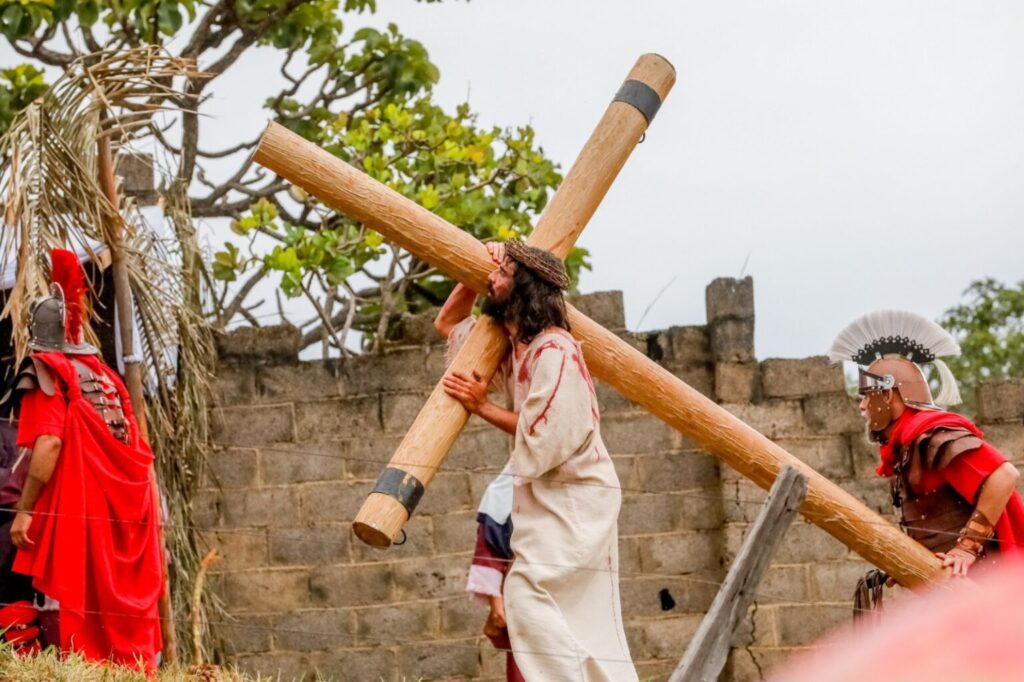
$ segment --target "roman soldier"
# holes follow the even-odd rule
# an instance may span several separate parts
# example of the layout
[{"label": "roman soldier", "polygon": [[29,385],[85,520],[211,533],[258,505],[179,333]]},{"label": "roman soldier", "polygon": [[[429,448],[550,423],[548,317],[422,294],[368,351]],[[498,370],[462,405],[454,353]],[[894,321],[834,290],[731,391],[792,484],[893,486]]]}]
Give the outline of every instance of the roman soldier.
[{"label": "roman soldier", "polygon": [[[869,439],[879,444],[881,461],[876,473],[890,478],[893,504],[899,510],[904,531],[936,554],[955,577],[963,577],[974,564],[997,561],[1000,556],[1021,551],[1024,540],[1024,507],[1015,486],[1020,473],[995,447],[984,441],[984,434],[968,418],[942,409],[960,403],[960,395],[953,374],[941,358],[961,354],[956,340],[938,325],[918,315],[900,311],[876,311],[863,316],[846,327],[837,337],[828,356],[833,362],[852,361],[858,364],[860,411],[866,421]],[[923,369],[929,363],[935,370],[940,389],[934,399]]]},{"label": "roman soldier", "polygon": [[60,646],[94,660],[107,660],[152,671],[162,644],[157,606],[164,582],[153,471],[153,454],[139,433],[126,389],[119,376],[101,361],[97,349],[82,340],[84,275],[76,256],[69,251],[53,250],[50,295],[34,303],[30,313],[30,357],[22,364],[4,400],[18,416],[17,445],[32,451],[10,534],[18,551],[12,570],[30,577],[34,588],[59,602]]}]

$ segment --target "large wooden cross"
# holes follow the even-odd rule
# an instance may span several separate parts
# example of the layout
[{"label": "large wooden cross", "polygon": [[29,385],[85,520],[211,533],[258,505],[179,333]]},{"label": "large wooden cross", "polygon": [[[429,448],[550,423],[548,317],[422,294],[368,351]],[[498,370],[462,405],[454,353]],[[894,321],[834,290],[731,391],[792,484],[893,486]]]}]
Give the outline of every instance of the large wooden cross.
[{"label": "large wooden cross", "polygon": [[[569,305],[569,318],[573,335],[583,343],[584,356],[592,374],[685,435],[767,491],[784,465],[793,467],[808,478],[808,493],[800,513],[905,586],[912,587],[942,575],[940,560],[863,503],[592,320]],[[254,160],[458,281],[483,295],[493,265],[483,244],[464,231],[278,124],[269,124],[254,154]],[[616,99],[606,113],[538,224],[530,242],[565,256],[640,137],[657,105],[649,97],[664,97],[674,80],[674,69],[656,54],[640,58]],[[386,548],[398,534],[469,417],[459,402],[448,397],[439,384],[408,432],[374,490],[354,522],[361,540]],[[478,325],[448,371],[473,369],[490,378],[509,346],[493,324]]]}]

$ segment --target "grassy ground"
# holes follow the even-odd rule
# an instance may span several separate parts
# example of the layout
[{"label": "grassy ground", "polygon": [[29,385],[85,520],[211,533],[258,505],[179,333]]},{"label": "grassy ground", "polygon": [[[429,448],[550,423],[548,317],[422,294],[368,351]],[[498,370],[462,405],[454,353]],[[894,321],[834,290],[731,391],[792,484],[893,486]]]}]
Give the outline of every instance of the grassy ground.
[{"label": "grassy ground", "polygon": [[[60,657],[52,648],[36,656],[21,656],[13,653],[9,647],[0,644],[0,682],[154,682],[143,673],[125,667],[110,665],[101,665],[85,661],[77,656]],[[271,682],[269,677],[255,678],[225,670],[209,668],[203,671],[191,673],[181,670],[161,669],[155,677],[155,682]]]}]

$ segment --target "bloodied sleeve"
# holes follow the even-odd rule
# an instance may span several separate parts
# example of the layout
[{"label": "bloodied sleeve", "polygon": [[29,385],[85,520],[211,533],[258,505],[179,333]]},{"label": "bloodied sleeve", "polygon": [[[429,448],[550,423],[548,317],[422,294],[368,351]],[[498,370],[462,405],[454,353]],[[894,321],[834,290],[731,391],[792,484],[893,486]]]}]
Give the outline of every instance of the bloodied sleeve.
[{"label": "bloodied sleeve", "polygon": [[527,396],[521,407],[517,429],[513,465],[515,476],[539,477],[569,462],[572,458],[588,451],[595,433],[597,417],[591,389],[578,350],[557,341],[547,341],[539,346],[530,359],[530,383]]}]

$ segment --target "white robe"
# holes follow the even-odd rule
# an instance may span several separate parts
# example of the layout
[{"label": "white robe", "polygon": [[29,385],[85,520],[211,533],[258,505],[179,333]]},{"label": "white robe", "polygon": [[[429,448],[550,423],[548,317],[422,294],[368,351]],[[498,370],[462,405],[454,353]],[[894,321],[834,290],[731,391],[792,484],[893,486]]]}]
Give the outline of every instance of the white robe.
[{"label": "white robe", "polygon": [[[493,385],[512,388],[514,408],[519,414],[510,470],[514,475],[512,548],[515,558],[504,584],[506,614],[515,660],[528,682],[629,682],[637,679],[624,633],[619,593],[617,519],[622,499],[615,467],[600,436],[596,395],[578,343],[566,332],[554,331],[537,336],[525,350],[503,363]],[[460,345],[471,329],[472,319],[458,325],[451,339],[453,347]]]}]

